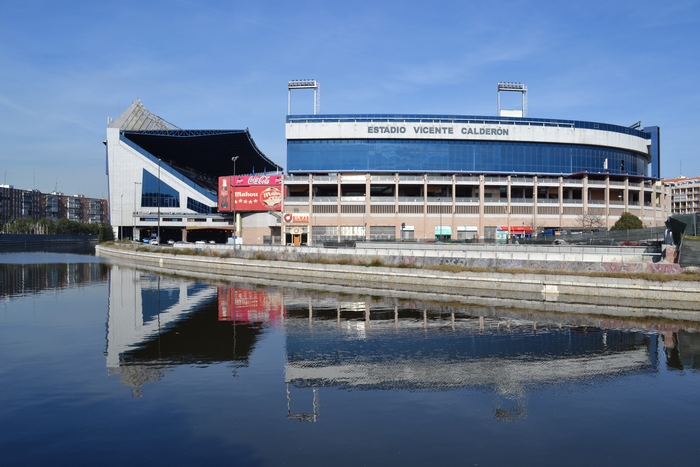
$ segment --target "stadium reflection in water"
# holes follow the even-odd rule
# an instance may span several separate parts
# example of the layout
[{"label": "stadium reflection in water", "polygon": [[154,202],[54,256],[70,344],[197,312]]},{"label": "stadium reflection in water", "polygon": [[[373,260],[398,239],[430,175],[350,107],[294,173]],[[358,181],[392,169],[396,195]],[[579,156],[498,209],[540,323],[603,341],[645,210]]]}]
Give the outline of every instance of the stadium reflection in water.
[{"label": "stadium reflection in water", "polygon": [[[141,396],[144,385],[162,380],[170,369],[179,365],[230,363],[234,377],[239,369],[249,366],[249,358],[265,327],[282,328],[285,342],[284,382],[286,386],[288,418],[314,422],[320,418],[320,390],[327,388],[374,390],[449,390],[468,387],[491,390],[495,396],[493,414],[500,421],[515,422],[528,416],[528,387],[586,382],[637,374],[657,373],[661,357],[669,368],[698,368],[700,343],[698,336],[677,326],[580,318],[568,325],[561,316],[544,316],[539,319],[491,308],[471,309],[432,308],[415,303],[395,303],[362,297],[336,297],[321,294],[306,296],[290,290],[256,289],[249,286],[215,286],[174,278],[166,278],[114,265],[110,277],[110,293],[106,357],[109,375],[120,375],[121,382],[132,387],[134,396]],[[294,410],[299,404],[307,410]]]},{"label": "stadium reflection in water", "polygon": [[0,263],[0,296],[6,300],[16,296],[21,296],[34,293],[38,293],[45,290],[61,290],[73,287],[89,286],[94,283],[107,281],[109,267],[98,260],[88,257],[78,257],[84,262],[65,262],[68,255],[53,255],[30,253],[28,254],[4,255],[2,259],[16,258],[20,261],[31,260],[40,256],[44,258],[49,257],[61,258],[61,262],[17,263],[10,262]]}]

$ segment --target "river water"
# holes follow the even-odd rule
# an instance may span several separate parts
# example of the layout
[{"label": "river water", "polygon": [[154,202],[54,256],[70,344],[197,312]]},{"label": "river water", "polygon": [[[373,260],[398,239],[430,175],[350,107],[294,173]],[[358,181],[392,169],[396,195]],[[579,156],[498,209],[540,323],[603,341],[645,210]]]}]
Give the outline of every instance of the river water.
[{"label": "river water", "polygon": [[480,306],[459,307],[355,295],[338,295],[245,283],[213,283],[163,276],[89,256],[61,254],[0,254],[0,464],[5,465],[363,465],[582,465],[693,465],[700,457],[700,445],[695,441],[700,411],[700,337],[697,324],[654,321],[611,320]]}]

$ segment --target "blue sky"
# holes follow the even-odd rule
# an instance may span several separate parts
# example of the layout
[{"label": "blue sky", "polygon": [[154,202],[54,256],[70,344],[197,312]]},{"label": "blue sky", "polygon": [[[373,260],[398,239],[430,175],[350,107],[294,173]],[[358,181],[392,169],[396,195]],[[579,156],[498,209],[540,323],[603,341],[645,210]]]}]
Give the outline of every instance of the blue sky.
[{"label": "blue sky", "polygon": [[[258,147],[274,161],[286,166],[284,123],[287,110],[287,81],[312,77],[321,83],[321,113],[384,113],[496,115],[498,81],[517,81],[528,85],[529,116],[583,120],[629,125],[641,120],[644,126],[661,126],[662,177],[700,176],[698,141],[700,115],[700,1],[594,1],[580,2],[542,1],[370,1],[334,2],[312,1],[121,1],[112,2],[7,0],[0,9],[0,182],[23,188],[107,197],[104,145],[107,117],[117,117],[138,97],[148,110],[180,127],[190,129],[249,129]],[[292,93],[292,113],[312,113],[312,92]],[[517,94],[502,94],[505,108],[516,108]]]}]

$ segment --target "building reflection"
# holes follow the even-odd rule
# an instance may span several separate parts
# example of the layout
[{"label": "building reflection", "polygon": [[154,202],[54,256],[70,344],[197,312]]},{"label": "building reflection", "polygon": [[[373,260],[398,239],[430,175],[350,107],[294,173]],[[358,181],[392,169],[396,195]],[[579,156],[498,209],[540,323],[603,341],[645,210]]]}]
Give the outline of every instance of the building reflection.
[{"label": "building reflection", "polygon": [[[641,331],[607,330],[595,327],[576,326],[483,316],[470,316],[454,312],[376,307],[367,302],[292,303],[286,300],[288,318],[285,322],[286,356],[285,380],[288,387],[316,389],[326,387],[369,389],[446,390],[467,387],[492,389],[496,396],[494,416],[503,421],[514,421],[527,415],[527,388],[534,385],[556,384],[655,371],[657,367],[656,337]],[[318,395],[314,392],[313,396],[315,408]]]},{"label": "building reflection", "polygon": [[208,365],[218,363],[229,363],[234,368],[247,366],[249,356],[261,331],[261,325],[240,323],[233,327],[232,321],[220,319],[218,311],[220,307],[219,292],[216,286],[194,282],[179,278],[164,277],[114,265],[110,274],[110,291],[105,354],[109,375],[118,375],[122,383],[132,387],[134,396],[140,396],[144,384],[161,380],[169,368],[180,365]]},{"label": "building reflection", "polygon": [[616,321],[610,328],[599,325],[602,321],[578,317],[576,325],[553,319],[532,319],[528,313],[486,308],[430,308],[417,303],[380,301],[361,297],[337,296],[292,290],[258,289],[247,286],[212,286],[175,278],[165,278],[114,265],[110,277],[110,297],[106,357],[110,375],[119,375],[122,382],[132,387],[137,397],[145,383],[159,381],[172,366],[228,363],[236,376],[238,369],[245,367],[265,327],[280,328],[285,340],[284,382],[287,396],[287,418],[315,422],[320,418],[320,392],[326,388],[377,390],[453,390],[461,388],[483,389],[495,393],[494,418],[508,423],[527,417],[527,394],[531,387],[585,382],[658,371],[659,359],[665,357],[667,365],[674,368],[695,368],[700,347],[700,334],[673,327],[652,329],[663,325]]},{"label": "building reflection", "polygon": [[667,366],[672,369],[680,370],[691,369],[696,370],[700,369],[700,339],[697,333],[680,330],[678,332],[670,333],[664,336],[665,350],[667,361]]},{"label": "building reflection", "polygon": [[4,299],[8,299],[15,296],[29,295],[48,290],[59,290],[99,282],[106,282],[108,273],[108,267],[101,263],[87,262],[83,263],[16,264],[0,263],[0,290]]}]

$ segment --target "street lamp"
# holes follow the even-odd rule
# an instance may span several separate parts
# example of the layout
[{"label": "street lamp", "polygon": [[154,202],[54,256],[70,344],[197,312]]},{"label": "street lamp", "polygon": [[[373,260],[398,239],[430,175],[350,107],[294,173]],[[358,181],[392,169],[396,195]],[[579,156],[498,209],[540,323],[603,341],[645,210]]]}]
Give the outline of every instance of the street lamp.
[{"label": "street lamp", "polygon": [[232,200],[233,205],[234,235],[234,248],[235,250],[238,238],[238,228],[236,208],[236,162],[239,156],[233,156],[231,160],[233,161],[234,167],[232,184],[233,194],[233,202]]},{"label": "street lamp", "polygon": [[161,164],[161,160],[159,157],[158,162],[158,203],[157,201],[158,207],[158,215],[157,236],[156,240],[160,246],[160,228],[161,216],[160,212],[161,200]]}]

